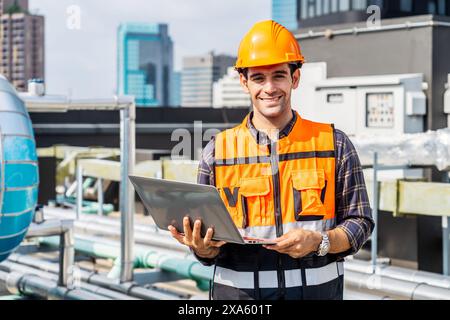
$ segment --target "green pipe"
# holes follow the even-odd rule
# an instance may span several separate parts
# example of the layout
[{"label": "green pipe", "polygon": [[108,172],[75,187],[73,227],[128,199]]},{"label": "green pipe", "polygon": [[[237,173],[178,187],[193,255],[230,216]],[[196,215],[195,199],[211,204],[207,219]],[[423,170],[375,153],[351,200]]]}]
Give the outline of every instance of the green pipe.
[{"label": "green pipe", "polygon": [[[98,203],[94,201],[83,200],[82,204],[82,206],[83,204],[82,213],[89,214],[98,214]],[[75,205],[76,203],[76,198],[74,197],[69,197],[57,196],[57,202],[60,203],[64,203],[64,202]],[[102,211],[104,215],[108,215],[112,212],[114,211],[114,206],[115,205],[106,203],[107,204],[103,204]]]},{"label": "green pipe", "polygon": [[8,295],[6,296],[0,296],[0,300],[27,300],[27,298],[23,296],[17,295]]},{"label": "green pipe", "polygon": [[[87,214],[98,214],[98,203],[96,202],[92,202],[84,201],[83,204],[82,213]],[[103,215],[109,215],[114,209],[114,205],[112,204],[103,204],[102,211]],[[87,204],[85,203],[88,202]]]},{"label": "green pipe", "polygon": [[[204,266],[196,260],[184,259],[163,254],[153,250],[149,250],[141,247],[135,247],[134,268],[159,268],[164,271],[173,272],[183,277],[196,281],[198,288],[205,291],[209,289],[209,283],[213,276],[213,268]],[[93,241],[76,237],[75,240],[75,250],[83,253],[89,255],[107,259],[115,259],[114,265],[107,277],[117,278],[120,273],[120,246],[97,241]],[[47,237],[43,238],[39,238],[39,243],[55,247],[59,246],[59,237]]]}]

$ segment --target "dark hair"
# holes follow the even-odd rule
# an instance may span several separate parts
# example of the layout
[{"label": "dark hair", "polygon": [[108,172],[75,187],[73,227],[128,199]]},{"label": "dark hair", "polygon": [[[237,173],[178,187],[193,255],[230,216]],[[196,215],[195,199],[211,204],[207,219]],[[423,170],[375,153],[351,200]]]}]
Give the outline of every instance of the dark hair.
[{"label": "dark hair", "polygon": [[[291,76],[291,78],[297,69],[301,69],[302,65],[301,61],[296,63],[289,63],[288,65],[290,70]],[[248,79],[248,68],[236,68],[236,71],[244,76],[247,81]]]}]

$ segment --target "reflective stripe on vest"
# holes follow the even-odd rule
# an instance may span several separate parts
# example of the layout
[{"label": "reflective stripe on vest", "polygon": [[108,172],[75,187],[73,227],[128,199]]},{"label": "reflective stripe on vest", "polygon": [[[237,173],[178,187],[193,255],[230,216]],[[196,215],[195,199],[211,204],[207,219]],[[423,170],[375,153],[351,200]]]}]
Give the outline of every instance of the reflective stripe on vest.
[{"label": "reflective stripe on vest", "polygon": [[[253,289],[255,288],[253,272],[240,272],[221,267],[216,267],[216,271],[214,277],[214,282],[217,283],[241,289]],[[334,280],[344,274],[344,269],[343,262],[334,262],[319,268],[305,269],[306,286],[314,286],[323,284]],[[276,271],[259,271],[259,288],[278,288],[278,283]],[[299,287],[303,285],[298,268],[293,270],[284,270],[286,282],[286,288]]]},{"label": "reflective stripe on vest", "polygon": [[335,219],[335,152],[333,127],[331,125],[316,123],[303,119],[297,114],[297,120],[288,136],[281,139],[275,144],[276,150],[272,150],[267,146],[257,144],[247,127],[247,116],[241,125],[220,133],[216,136],[215,155],[215,174],[216,186],[236,226],[249,232],[264,229],[266,234],[273,234],[267,231],[267,227],[275,228],[278,237],[281,229],[285,233],[283,226],[297,223],[316,226],[313,230],[322,231],[335,227],[332,223],[322,222]]},{"label": "reflective stripe on vest", "polygon": [[[301,228],[307,230],[315,231],[328,230],[333,229],[336,225],[336,221],[333,217],[333,219],[313,221],[302,221],[284,224],[283,225],[284,234],[291,230]],[[248,227],[244,229],[238,228],[239,231],[243,237],[252,237],[266,239],[276,239],[276,229],[272,226],[255,226],[253,227]]]}]

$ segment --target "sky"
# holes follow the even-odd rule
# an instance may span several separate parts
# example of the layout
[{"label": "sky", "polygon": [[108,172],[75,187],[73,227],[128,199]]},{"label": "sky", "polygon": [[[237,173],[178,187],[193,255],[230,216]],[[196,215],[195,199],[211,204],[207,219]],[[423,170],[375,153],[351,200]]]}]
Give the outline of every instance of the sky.
[{"label": "sky", "polygon": [[168,23],[169,33],[174,44],[174,62],[175,70],[181,70],[183,56],[204,54],[212,50],[218,53],[236,55],[238,46],[242,37],[255,22],[271,18],[271,0],[56,0],[29,0],[30,12],[45,16],[45,70],[46,92],[50,94],[68,94],[74,98],[92,98],[109,97],[114,94],[116,86],[116,68],[117,62],[116,35],[117,28],[121,22],[135,22]]}]

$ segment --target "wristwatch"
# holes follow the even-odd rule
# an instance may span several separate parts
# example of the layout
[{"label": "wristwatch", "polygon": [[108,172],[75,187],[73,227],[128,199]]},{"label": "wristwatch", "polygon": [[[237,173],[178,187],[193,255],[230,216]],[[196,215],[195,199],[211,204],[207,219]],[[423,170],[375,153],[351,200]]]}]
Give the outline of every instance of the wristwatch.
[{"label": "wristwatch", "polygon": [[316,253],[319,256],[324,256],[328,254],[330,247],[330,242],[328,236],[326,232],[321,232],[322,238],[322,240]]}]

